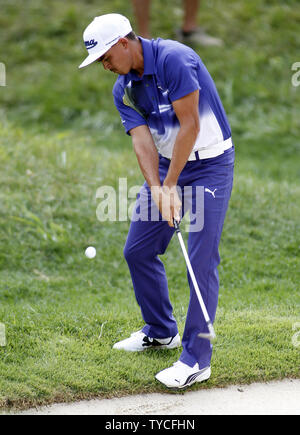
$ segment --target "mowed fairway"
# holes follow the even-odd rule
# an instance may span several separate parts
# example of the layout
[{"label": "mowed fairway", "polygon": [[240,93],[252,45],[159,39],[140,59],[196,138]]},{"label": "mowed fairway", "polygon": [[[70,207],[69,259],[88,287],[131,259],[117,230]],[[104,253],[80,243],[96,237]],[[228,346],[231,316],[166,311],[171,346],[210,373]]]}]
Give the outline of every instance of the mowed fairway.
[{"label": "mowed fairway", "polygon": [[[100,201],[96,197],[97,188],[105,185],[114,187],[118,194],[119,178],[127,178],[128,188],[144,183],[129,137],[125,135],[112,99],[111,91],[115,77],[96,64],[80,72],[77,68],[86,55],[81,33],[94,16],[109,12],[121,12],[134,21],[131,6],[119,0],[89,1],[89,7],[82,1],[34,1],[2,0],[0,20],[0,60],[6,67],[6,87],[0,87],[0,323],[6,326],[6,346],[0,346],[0,408],[22,407],[92,397],[110,397],[136,393],[166,391],[154,378],[155,373],[178,360],[181,350],[129,354],[111,350],[113,343],[144,326],[135,300],[129,272],[122,253],[130,221],[99,222],[95,213]],[[209,31],[225,41],[224,48],[195,48],[206,64],[216,83],[231,123],[236,150],[235,182],[221,243],[220,296],[215,328],[218,337],[215,343],[211,378],[205,385],[195,384],[192,389],[204,388],[300,376],[300,297],[299,293],[300,271],[300,126],[300,88],[292,85],[292,66],[299,58],[300,5],[298,1],[236,0],[202,2],[201,18]],[[185,264],[175,236],[163,258],[166,269],[174,313],[182,335],[189,298]],[[180,25],[181,1],[167,2],[161,11],[159,2],[153,0],[152,19],[154,36],[172,37],[175,26]],[[89,244],[97,248],[97,257],[90,261],[83,254]],[[128,208],[134,200],[128,197]]]}]

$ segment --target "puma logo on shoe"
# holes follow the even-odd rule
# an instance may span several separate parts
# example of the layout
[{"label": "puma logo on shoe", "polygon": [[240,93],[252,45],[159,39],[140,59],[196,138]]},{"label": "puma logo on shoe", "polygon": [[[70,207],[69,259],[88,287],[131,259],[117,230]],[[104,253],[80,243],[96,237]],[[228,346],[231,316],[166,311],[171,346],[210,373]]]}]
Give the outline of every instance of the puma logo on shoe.
[{"label": "puma logo on shoe", "polygon": [[188,377],[183,385],[183,387],[186,386],[188,386],[194,383],[200,375],[204,373],[207,369],[208,368],[205,368],[193,374]]},{"label": "puma logo on shoe", "polygon": [[136,332],[131,334],[129,338],[122,340],[118,342],[113,345],[113,349],[137,352],[152,348],[161,349],[171,349],[179,347],[181,345],[180,341],[180,337],[178,333],[175,337],[159,338],[155,338],[149,337],[140,330]]},{"label": "puma logo on shoe", "polygon": [[205,192],[206,192],[210,193],[215,199],[215,191],[218,189],[214,189],[214,191],[209,190],[211,189],[205,188]]},{"label": "puma logo on shoe", "polygon": [[174,337],[171,337],[169,342],[167,343],[162,343],[157,340],[153,338],[151,338],[147,336],[146,335],[143,339],[143,343],[142,346],[144,347],[155,346],[153,347],[161,346],[165,346],[171,344],[172,340],[173,342]]}]

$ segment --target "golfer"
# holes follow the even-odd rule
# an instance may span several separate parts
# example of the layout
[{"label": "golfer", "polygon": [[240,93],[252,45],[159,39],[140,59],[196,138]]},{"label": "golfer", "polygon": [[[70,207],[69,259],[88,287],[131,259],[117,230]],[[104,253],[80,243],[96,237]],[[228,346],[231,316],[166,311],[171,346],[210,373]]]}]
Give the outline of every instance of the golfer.
[{"label": "golfer", "polygon": [[182,345],[182,352],[178,362],[156,374],[156,379],[168,387],[182,388],[208,379],[211,374],[212,345],[209,340],[197,337],[199,333],[208,332],[203,314],[189,276],[190,300],[181,344],[177,325],[170,300],[166,275],[163,264],[158,256],[164,254],[175,231],[173,222],[181,220],[186,210],[190,211],[190,228],[188,242],[188,254],[210,319],[214,321],[218,301],[219,281],[217,267],[220,261],[218,249],[233,182],[234,150],[229,123],[212,78],[198,55],[190,48],[176,41],[159,39],[149,40],[136,36],[127,18],[118,14],[108,14],[95,18],[84,32],[83,39],[89,55],[79,67],[84,67],[95,61],[102,63],[104,69],[118,75],[113,91],[114,102],[119,112],[126,133],[131,136],[134,150],[145,181],[137,200],[124,250],[124,254],[130,271],[136,298],[146,326],[116,344],[112,348],[127,351],[143,351],[150,348],[172,349]]}]

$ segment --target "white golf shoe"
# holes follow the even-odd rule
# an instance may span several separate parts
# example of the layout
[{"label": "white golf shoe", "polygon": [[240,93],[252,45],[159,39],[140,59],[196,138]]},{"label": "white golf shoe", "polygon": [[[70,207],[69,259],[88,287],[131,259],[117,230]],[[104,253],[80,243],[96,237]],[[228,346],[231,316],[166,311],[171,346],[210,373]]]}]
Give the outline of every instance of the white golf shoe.
[{"label": "white golf shoe", "polygon": [[196,382],[202,382],[208,380],[211,374],[211,369],[209,366],[205,368],[200,370],[197,362],[193,367],[189,366],[178,360],[173,366],[163,370],[156,374],[155,378],[166,386],[170,388],[184,388],[189,386]]},{"label": "white golf shoe", "polygon": [[159,338],[150,338],[141,330],[134,333],[128,338],[114,344],[113,349],[123,350],[128,351],[136,352],[140,351],[144,351],[150,348],[161,349],[171,349],[179,347],[181,343],[179,334],[173,337],[163,338],[165,339]]}]

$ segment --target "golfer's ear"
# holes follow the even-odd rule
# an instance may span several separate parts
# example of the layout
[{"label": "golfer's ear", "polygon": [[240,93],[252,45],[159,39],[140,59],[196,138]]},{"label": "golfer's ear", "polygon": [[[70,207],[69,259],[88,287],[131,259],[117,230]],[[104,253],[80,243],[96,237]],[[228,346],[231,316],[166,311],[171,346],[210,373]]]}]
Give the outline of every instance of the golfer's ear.
[{"label": "golfer's ear", "polygon": [[129,43],[128,39],[123,37],[124,38],[120,38],[118,42],[121,43],[124,48],[127,48]]}]

